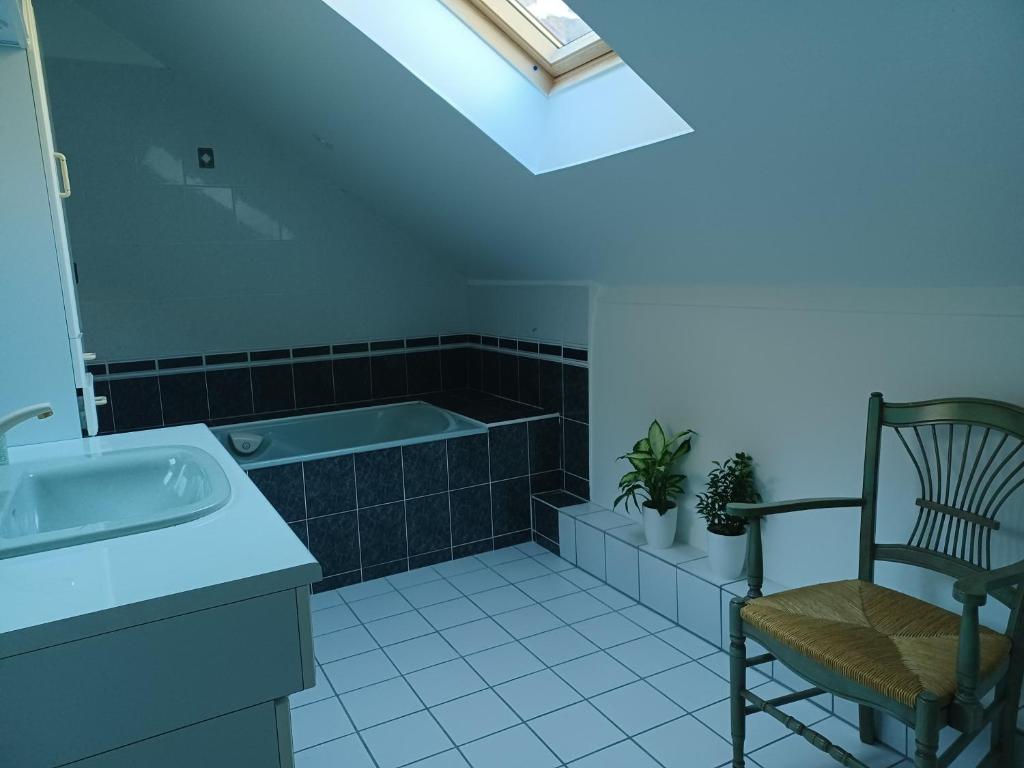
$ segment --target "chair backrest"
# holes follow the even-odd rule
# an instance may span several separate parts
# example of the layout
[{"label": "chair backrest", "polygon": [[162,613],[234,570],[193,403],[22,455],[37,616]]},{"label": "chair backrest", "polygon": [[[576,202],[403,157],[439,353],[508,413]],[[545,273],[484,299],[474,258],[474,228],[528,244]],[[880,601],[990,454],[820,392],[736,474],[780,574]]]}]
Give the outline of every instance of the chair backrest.
[{"label": "chair backrest", "polygon": [[[992,537],[1001,529],[1000,513],[1009,508],[1006,502],[1024,487],[1024,409],[1007,403],[978,399],[949,399],[907,403],[886,403],[880,393],[873,393],[869,402],[863,486],[865,504],[861,527],[860,578],[873,581],[875,560],[906,563],[957,577],[992,569]],[[893,429],[916,473],[921,491],[914,503],[918,513],[906,544],[878,544],[875,540],[880,450],[883,430]],[[993,595],[1013,610],[1015,623],[1021,610],[1022,590],[1009,588]]]}]

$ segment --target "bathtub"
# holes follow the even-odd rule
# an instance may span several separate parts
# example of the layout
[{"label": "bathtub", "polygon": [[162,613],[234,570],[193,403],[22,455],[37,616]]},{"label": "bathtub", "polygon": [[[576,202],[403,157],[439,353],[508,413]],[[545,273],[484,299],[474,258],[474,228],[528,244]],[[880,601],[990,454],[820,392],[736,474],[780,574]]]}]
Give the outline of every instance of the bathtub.
[{"label": "bathtub", "polygon": [[245,470],[253,470],[299,461],[308,461],[354,453],[485,433],[488,428],[482,423],[421,401],[415,401],[236,424],[215,428],[211,431]]}]

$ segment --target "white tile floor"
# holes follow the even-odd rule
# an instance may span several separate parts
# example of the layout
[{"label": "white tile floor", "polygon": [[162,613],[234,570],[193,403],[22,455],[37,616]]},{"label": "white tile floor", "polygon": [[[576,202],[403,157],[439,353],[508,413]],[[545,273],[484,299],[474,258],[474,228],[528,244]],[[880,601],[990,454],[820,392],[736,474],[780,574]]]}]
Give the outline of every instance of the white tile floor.
[{"label": "white tile floor", "polygon": [[[318,685],[291,698],[297,768],[560,768],[716,768],[730,762],[727,657],[712,646],[531,543],[317,595],[313,599],[314,642]],[[828,759],[765,714],[748,719],[749,765],[753,768],[826,768]],[[889,749],[861,745],[853,728],[810,701],[786,707],[875,768],[910,765]],[[785,689],[764,677],[761,694],[770,698]]]}]

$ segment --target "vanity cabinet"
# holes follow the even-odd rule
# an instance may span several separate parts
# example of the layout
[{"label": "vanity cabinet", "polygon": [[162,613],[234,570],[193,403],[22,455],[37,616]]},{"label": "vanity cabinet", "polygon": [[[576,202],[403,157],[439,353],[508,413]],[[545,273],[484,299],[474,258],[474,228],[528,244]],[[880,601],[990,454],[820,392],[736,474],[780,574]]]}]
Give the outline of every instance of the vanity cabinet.
[{"label": "vanity cabinet", "polygon": [[4,691],[4,713],[0,721],[0,764],[14,768],[50,768],[72,764],[92,768],[123,766],[214,768],[292,768],[292,750],[287,696],[314,684],[308,586],[302,586],[151,621],[0,659],[0,691]]},{"label": "vanity cabinet", "polygon": [[290,747],[287,698],[248,708],[114,750],[73,764],[74,768],[201,768],[276,768],[293,765]]}]

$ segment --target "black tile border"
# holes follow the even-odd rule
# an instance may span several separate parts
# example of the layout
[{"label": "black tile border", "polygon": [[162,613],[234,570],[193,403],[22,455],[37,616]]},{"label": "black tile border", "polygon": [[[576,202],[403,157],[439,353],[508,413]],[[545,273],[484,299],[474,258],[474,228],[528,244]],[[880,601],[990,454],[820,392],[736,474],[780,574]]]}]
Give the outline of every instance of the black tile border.
[{"label": "black tile border", "polygon": [[545,355],[553,357],[561,357],[563,350],[562,346],[543,343],[539,343],[539,353]]},{"label": "black tile border", "polygon": [[333,345],[332,350],[333,354],[337,355],[361,353],[365,353],[369,351],[369,345],[366,341],[361,343],[352,343]]},{"label": "black tile border", "polygon": [[210,366],[215,365],[238,363],[245,363],[249,361],[249,356],[247,352],[236,352],[231,353],[207,354],[205,357],[206,365]]},{"label": "black tile border", "polygon": [[231,352],[181,355],[156,359],[141,359],[89,363],[88,370],[98,378],[105,377],[111,379],[126,377],[130,374],[158,375],[160,371],[213,368],[232,366],[261,365],[289,359],[343,359],[347,357],[398,354],[411,349],[422,351],[453,348],[484,349],[508,355],[546,360],[558,360],[585,368],[589,361],[588,349],[564,346],[526,339],[516,339],[464,333],[345,343]]},{"label": "black tile border", "polygon": [[253,362],[287,359],[291,357],[291,353],[289,349],[273,349],[269,350],[254,351],[249,354]]},{"label": "black tile border", "polygon": [[196,356],[169,358],[158,360],[158,366],[161,371],[200,366],[204,363],[202,356],[196,355]]},{"label": "black tile border", "polygon": [[422,337],[409,339],[405,339],[405,345],[407,349],[427,347],[436,347],[440,345],[438,336],[430,336],[426,337]]},{"label": "black tile border", "polygon": [[110,373],[129,373],[147,371],[155,371],[157,367],[155,360],[138,360],[134,361],[109,363],[108,366]]},{"label": "black tile border", "polygon": [[295,358],[305,358],[312,357],[327,356],[331,354],[331,349],[330,345],[323,345],[319,346],[314,346],[295,348],[292,349],[292,356]]}]

